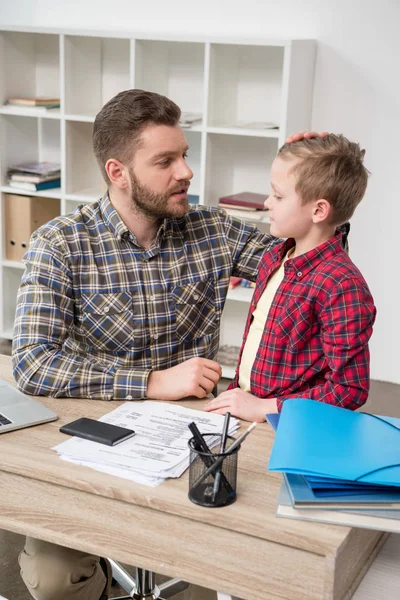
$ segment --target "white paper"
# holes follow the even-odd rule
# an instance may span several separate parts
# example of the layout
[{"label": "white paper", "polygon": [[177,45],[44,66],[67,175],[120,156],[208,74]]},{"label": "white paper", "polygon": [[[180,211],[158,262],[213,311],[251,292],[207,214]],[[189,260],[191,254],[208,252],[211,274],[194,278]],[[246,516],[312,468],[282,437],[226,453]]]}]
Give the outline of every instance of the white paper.
[{"label": "white paper", "polygon": [[[225,416],[182,407],[178,404],[146,401],[142,403],[125,403],[99,420],[135,430],[135,436],[113,447],[75,437],[69,439],[54,448],[64,460],[83,465],[147,485],[156,485],[168,477],[179,477],[189,465],[189,453],[188,441],[192,436],[187,424],[194,421],[202,434],[207,433],[221,434]],[[238,421],[231,417],[229,431],[230,436],[238,427]],[[218,440],[207,436],[206,441],[212,448]]]}]

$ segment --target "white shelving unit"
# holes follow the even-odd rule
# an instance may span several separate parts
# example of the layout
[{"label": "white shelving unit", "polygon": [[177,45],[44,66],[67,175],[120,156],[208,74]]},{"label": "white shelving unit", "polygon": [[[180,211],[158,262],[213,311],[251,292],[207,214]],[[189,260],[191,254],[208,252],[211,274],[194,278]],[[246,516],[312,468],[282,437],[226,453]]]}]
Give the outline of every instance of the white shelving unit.
[{"label": "white shelving unit", "polygon": [[[121,90],[136,87],[164,94],[177,102],[183,111],[199,112],[203,115],[202,123],[185,130],[189,145],[189,163],[194,173],[190,193],[198,195],[202,204],[217,205],[220,196],[246,191],[268,194],[270,165],[278,149],[289,133],[310,127],[315,47],[314,40],[255,40],[194,38],[188,39],[170,37],[163,39],[148,35],[114,31],[97,32],[32,28],[8,28],[0,31],[0,189],[2,208],[0,215],[1,254],[0,265],[0,337],[12,338],[16,294],[22,273],[22,264],[6,259],[4,223],[4,197],[6,193],[53,198],[59,202],[63,214],[72,211],[79,204],[95,201],[104,193],[105,186],[92,152],[91,138],[93,120],[103,104]],[[60,161],[62,188],[32,193],[7,187],[6,171],[14,164],[35,160]],[[221,344],[236,345],[240,343],[252,289],[237,288],[229,292],[221,329]],[[61,110],[48,110],[12,107],[5,104],[10,96],[38,96],[60,97]],[[277,129],[267,129],[256,125],[265,122],[276,123]],[[232,376],[232,369],[224,369],[224,375]],[[266,231],[267,222],[256,223]]]}]

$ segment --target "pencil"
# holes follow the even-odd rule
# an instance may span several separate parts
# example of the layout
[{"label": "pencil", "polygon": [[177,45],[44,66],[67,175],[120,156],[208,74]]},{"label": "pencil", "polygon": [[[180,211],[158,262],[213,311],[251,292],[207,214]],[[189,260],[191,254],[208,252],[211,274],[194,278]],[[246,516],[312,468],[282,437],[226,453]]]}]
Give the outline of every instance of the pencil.
[{"label": "pencil", "polygon": [[222,464],[223,460],[235,450],[247,436],[256,426],[258,422],[253,422],[244,433],[235,440],[232,444],[226,451],[223,456],[220,457],[193,483],[192,489],[196,487],[201,483],[217,468]]}]

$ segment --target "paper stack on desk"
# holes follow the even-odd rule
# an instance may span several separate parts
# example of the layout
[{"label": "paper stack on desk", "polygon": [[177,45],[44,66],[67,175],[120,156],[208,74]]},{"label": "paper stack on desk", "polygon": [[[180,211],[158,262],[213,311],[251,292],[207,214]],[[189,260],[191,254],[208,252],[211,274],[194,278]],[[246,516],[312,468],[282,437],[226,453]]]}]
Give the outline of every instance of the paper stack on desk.
[{"label": "paper stack on desk", "polygon": [[[189,465],[189,452],[188,441],[192,436],[187,425],[194,421],[202,434],[207,433],[221,434],[224,420],[224,416],[183,407],[175,403],[145,401],[140,403],[127,402],[98,420],[135,430],[136,436],[113,447],[75,437],[69,439],[53,448],[63,460],[89,467],[99,471],[114,475],[146,485],[155,486],[170,477],[179,477]],[[236,418],[230,418],[229,436],[233,434],[240,426]],[[216,436],[215,443],[219,442]]]}]

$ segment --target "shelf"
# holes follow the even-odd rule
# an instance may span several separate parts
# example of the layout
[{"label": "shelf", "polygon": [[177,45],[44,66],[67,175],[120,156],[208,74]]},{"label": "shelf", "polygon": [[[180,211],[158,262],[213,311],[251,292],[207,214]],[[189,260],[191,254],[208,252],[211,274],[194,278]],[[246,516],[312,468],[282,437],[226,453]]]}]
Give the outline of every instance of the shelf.
[{"label": "shelf", "polygon": [[97,201],[101,199],[105,192],[107,188],[99,188],[94,187],[90,188],[79,190],[73,194],[66,194],[65,198],[69,201],[89,203]]},{"label": "shelf", "polygon": [[61,188],[55,188],[44,190],[36,191],[32,191],[14,188],[10,186],[5,185],[0,187],[0,191],[9,194],[24,195],[34,197],[40,197],[60,199],[61,197]]},{"label": "shelf", "polygon": [[135,45],[135,87],[141,89],[152,91],[167,96],[177,103],[183,111],[203,113],[204,68],[205,62],[205,44],[193,42],[187,42],[136,40]]},{"label": "shelf", "polygon": [[270,166],[277,152],[277,140],[268,138],[239,136],[234,135],[230,136],[214,133],[209,133],[207,139],[205,196],[208,203],[217,206],[220,198],[226,196],[248,190],[254,192],[268,195]]},{"label": "shelf", "polygon": [[[4,181],[8,169],[17,165],[27,162],[47,161],[51,162],[60,163],[61,153],[61,125],[60,120],[48,119],[38,119],[25,116],[6,114],[0,114],[1,135],[0,142],[0,159]],[[41,195],[43,192],[32,192],[32,195]],[[11,193],[19,193],[15,191]]]},{"label": "shelf", "polygon": [[23,270],[25,269],[25,265],[23,262],[7,260],[8,259],[4,259],[1,261],[3,266],[6,267],[16,269]]},{"label": "shelf", "polygon": [[2,278],[3,300],[2,312],[3,324],[2,328],[4,333],[9,332],[3,336],[7,339],[12,339],[12,333],[14,324],[15,312],[15,306],[17,294],[23,272],[22,268],[14,268],[14,261],[10,261],[13,266],[5,265],[2,266]]},{"label": "shelf", "polygon": [[239,127],[219,126],[215,126],[213,127],[207,127],[206,129],[207,133],[212,133],[226,135],[246,136],[279,139],[280,133],[280,129],[256,129]]},{"label": "shelf", "polygon": [[2,105],[0,108],[0,114],[9,115],[13,115],[29,117],[48,119],[54,119],[58,120],[62,117],[59,109],[53,109],[43,110],[39,108],[32,107],[32,108],[20,106],[6,105]]},{"label": "shelf", "polygon": [[237,287],[228,290],[227,300],[241,302],[250,303],[254,292],[254,288],[246,288],[239,285]]},{"label": "shelf", "polygon": [[130,40],[79,36],[65,36],[65,112],[69,115],[95,115],[106,102],[122,90],[130,88]]},{"label": "shelf", "polygon": [[92,115],[66,114],[65,117],[66,120],[69,121],[79,122],[94,123],[95,118],[97,113],[93,113]]},{"label": "shelf", "polygon": [[282,112],[284,48],[273,46],[238,45],[228,44],[211,44],[210,55],[210,71],[208,125],[218,127],[222,124],[254,122],[270,122],[281,125]]},{"label": "shelf", "polygon": [[97,199],[100,197],[93,196],[100,190],[105,190],[105,184],[102,178],[101,172],[93,153],[92,144],[92,124],[87,122],[67,121],[66,124],[66,198],[86,202]]},{"label": "shelf", "polygon": [[3,339],[10,340],[10,342],[13,338],[13,330],[7,329],[0,332],[0,337]]},{"label": "shelf", "polygon": [[[96,202],[103,196],[106,187],[92,149],[92,133],[95,117],[107,101],[123,90],[135,88],[153,91],[171,98],[185,112],[200,113],[203,121],[182,129],[189,146],[187,162],[194,174],[189,191],[195,201],[207,206],[218,206],[219,198],[246,190],[268,195],[270,166],[282,141],[292,132],[309,129],[312,100],[315,42],[308,40],[235,39],[231,36],[212,39],[208,36],[152,36],[151,32],[94,31],[12,27],[0,32],[0,175],[0,216],[3,215],[0,245],[6,258],[5,208],[8,194],[54,199],[59,202],[62,214],[75,211],[78,205]],[[20,190],[7,185],[7,172],[10,167],[26,162],[57,161],[61,166],[61,188],[36,191]],[[240,346],[253,288],[238,287],[228,292],[220,327],[222,345]],[[16,296],[24,265],[16,261],[0,260],[0,326],[4,337],[12,337]],[[61,109],[44,109],[7,105],[7,99],[14,96],[27,97],[43,96],[60,98]],[[268,217],[252,218],[251,212],[241,214],[238,210],[235,216],[254,224],[265,233],[269,231]],[[234,366],[224,366],[224,377],[234,377]],[[266,129],[261,125],[269,122],[277,125],[280,129]]]},{"label": "shelf", "polygon": [[2,63],[3,76],[0,99],[0,104],[4,104],[9,97],[25,97],[42,96],[56,98],[60,98],[60,55],[59,51],[60,39],[58,35],[48,35],[37,33],[13,32],[2,32],[0,54],[3,58]]}]

